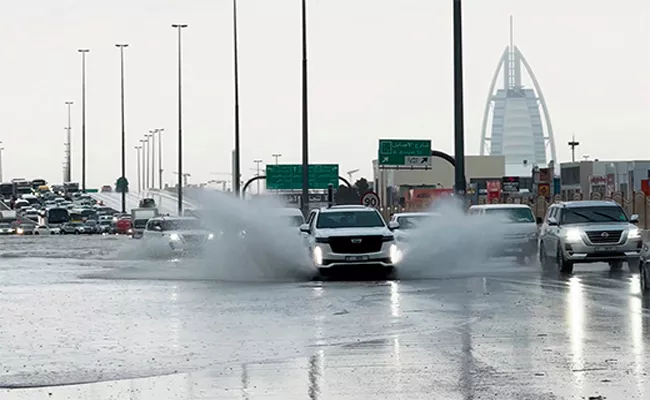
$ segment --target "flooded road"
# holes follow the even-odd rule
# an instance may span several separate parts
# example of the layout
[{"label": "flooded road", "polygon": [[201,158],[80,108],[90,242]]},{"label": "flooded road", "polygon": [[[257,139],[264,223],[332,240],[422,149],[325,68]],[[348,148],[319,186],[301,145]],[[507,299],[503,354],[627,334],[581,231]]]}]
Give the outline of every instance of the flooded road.
[{"label": "flooded road", "polygon": [[0,247],[0,399],[328,399],[368,400],[373,399],[649,399],[648,354],[650,347],[650,301],[639,294],[638,275],[626,271],[612,275],[606,265],[578,266],[570,278],[543,271],[536,265],[506,269],[495,268],[463,276],[422,280],[368,281],[341,281],[229,282],[192,276],[182,280],[172,273],[189,267],[187,263],[126,257],[117,250],[134,242],[123,237],[1,237]]}]

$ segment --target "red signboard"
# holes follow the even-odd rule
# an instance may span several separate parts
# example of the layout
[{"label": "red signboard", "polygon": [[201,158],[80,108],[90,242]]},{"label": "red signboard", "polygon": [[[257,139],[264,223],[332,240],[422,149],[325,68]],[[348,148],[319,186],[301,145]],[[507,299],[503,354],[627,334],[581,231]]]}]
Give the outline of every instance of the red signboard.
[{"label": "red signboard", "polygon": [[427,188],[413,188],[408,191],[409,196],[405,201],[410,205],[417,205],[421,206],[430,204],[435,200],[441,197],[447,197],[453,195],[454,192],[453,189]]},{"label": "red signboard", "polygon": [[646,196],[650,196],[650,180],[648,179],[644,179],[642,180],[641,181],[641,189]]},{"label": "red signboard", "polygon": [[487,181],[486,183],[487,197],[488,202],[491,202],[500,198],[501,194],[501,181],[497,180],[493,180],[491,181]]}]

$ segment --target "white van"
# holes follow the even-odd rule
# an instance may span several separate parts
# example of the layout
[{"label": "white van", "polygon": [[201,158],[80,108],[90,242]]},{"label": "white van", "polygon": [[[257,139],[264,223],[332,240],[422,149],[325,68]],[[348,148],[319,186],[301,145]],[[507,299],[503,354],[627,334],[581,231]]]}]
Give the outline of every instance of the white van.
[{"label": "white van", "polygon": [[507,230],[503,237],[503,242],[495,248],[493,256],[516,256],[519,263],[523,264],[536,259],[538,252],[538,244],[539,224],[541,219],[536,218],[532,210],[529,206],[522,204],[486,204],[484,205],[474,205],[470,207],[468,211],[469,215],[502,216],[505,223],[509,225]]}]

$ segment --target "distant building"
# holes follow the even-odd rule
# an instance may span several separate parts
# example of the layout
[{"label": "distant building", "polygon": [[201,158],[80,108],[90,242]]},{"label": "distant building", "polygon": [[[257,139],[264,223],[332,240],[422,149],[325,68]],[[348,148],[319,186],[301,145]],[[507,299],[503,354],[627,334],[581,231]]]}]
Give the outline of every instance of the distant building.
[{"label": "distant building", "polygon": [[[530,176],[533,166],[546,167],[551,160],[557,160],[552,126],[547,105],[538,82],[529,64],[519,49],[513,43],[513,27],[511,16],[510,25],[510,45],[504,50],[494,73],[485,107],[481,133],[480,155],[500,155],[505,156],[506,176]],[[533,83],[533,88],[525,88],[522,84],[522,66]],[[500,71],[502,71],[503,81],[502,87],[495,91]]]},{"label": "distant building", "polygon": [[628,197],[634,192],[640,192],[642,187],[642,180],[650,178],[650,160],[610,161],[589,160],[585,161],[560,163],[561,190],[562,194],[565,198],[571,198],[577,194],[587,194],[597,192],[607,196],[615,192],[621,193]]},{"label": "distant building", "polygon": [[[454,168],[445,160],[433,157],[431,169],[427,170],[419,169],[380,169],[377,164],[377,159],[373,160],[373,186],[378,194],[382,205],[393,205],[397,203],[396,190],[401,186],[416,186],[421,185],[434,186],[441,189],[451,189],[454,185]],[[487,156],[465,155],[465,169],[467,182],[484,179],[501,180],[505,173],[505,156]]]}]

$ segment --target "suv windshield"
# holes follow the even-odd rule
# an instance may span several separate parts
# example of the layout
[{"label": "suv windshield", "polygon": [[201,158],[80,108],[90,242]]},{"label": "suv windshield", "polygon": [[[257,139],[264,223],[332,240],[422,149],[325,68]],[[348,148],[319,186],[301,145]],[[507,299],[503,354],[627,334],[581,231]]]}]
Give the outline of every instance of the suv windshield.
[{"label": "suv windshield", "polygon": [[399,223],[399,229],[414,229],[421,225],[423,221],[431,221],[436,217],[429,215],[411,215],[409,216],[402,216],[397,218],[397,222]]},{"label": "suv windshield", "polygon": [[337,211],[335,212],[324,212],[319,215],[316,227],[319,228],[342,228],[365,227],[385,227],[384,223],[380,215],[375,211]]},{"label": "suv windshield", "polygon": [[204,228],[200,220],[196,219],[181,219],[177,220],[162,220],[162,231],[175,230],[200,230]]},{"label": "suv windshield", "polygon": [[500,215],[508,220],[513,223],[535,223],[536,221],[531,209],[527,208],[485,208],[485,215]]},{"label": "suv windshield", "polygon": [[618,206],[598,206],[596,207],[577,207],[565,208],[563,209],[560,224],[564,225],[569,224],[587,223],[594,222],[598,223],[605,222],[626,222],[628,219],[623,209]]}]

